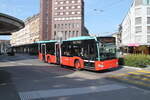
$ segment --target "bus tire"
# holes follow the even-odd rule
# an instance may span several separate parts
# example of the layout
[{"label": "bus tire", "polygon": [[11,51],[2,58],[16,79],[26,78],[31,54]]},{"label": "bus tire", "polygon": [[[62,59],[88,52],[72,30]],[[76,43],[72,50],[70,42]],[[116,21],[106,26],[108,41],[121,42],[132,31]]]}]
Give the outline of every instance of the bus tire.
[{"label": "bus tire", "polygon": [[74,66],[77,71],[81,71],[82,70],[80,61],[78,60],[76,60],[74,64]]}]

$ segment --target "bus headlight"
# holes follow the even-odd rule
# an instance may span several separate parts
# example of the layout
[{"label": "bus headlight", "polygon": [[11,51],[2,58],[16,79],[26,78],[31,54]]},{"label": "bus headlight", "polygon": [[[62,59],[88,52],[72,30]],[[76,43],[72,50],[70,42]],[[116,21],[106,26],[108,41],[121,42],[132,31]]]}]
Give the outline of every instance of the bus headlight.
[{"label": "bus headlight", "polygon": [[118,61],[116,64],[117,65],[119,65]]},{"label": "bus headlight", "polygon": [[104,66],[105,65],[99,64],[98,67],[103,68]]}]

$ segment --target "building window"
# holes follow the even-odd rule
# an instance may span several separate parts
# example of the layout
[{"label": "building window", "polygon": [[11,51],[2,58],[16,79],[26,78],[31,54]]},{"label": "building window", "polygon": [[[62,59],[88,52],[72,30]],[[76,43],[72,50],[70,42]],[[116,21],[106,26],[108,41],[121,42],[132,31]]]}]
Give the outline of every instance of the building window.
[{"label": "building window", "polygon": [[147,20],[147,24],[150,24],[150,17],[148,17]]},{"label": "building window", "polygon": [[65,18],[62,18],[62,20],[65,20]]},{"label": "building window", "polygon": [[55,2],[55,4],[58,4],[58,2]]},{"label": "building window", "polygon": [[148,35],[147,38],[147,42],[150,43],[150,35]]},{"label": "building window", "polygon": [[79,34],[79,31],[76,31],[76,36],[80,35]]},{"label": "building window", "polygon": [[71,14],[75,14],[75,12],[71,12]]},{"label": "building window", "polygon": [[141,17],[137,17],[135,20],[135,25],[138,25],[142,23],[142,18]]},{"label": "building window", "polygon": [[77,12],[77,14],[81,14],[81,12]]},{"label": "building window", "polygon": [[65,41],[67,38],[67,31],[65,31]]},{"label": "building window", "polygon": [[56,39],[56,31],[54,31],[54,39]]},{"label": "building window", "polygon": [[70,1],[66,1],[66,4],[70,3],[68,2]]},{"label": "building window", "polygon": [[63,2],[63,1],[59,3],[61,4],[65,3]]},{"label": "building window", "polygon": [[63,8],[64,7],[60,7],[61,11]]},{"label": "building window", "polygon": [[147,8],[147,14],[150,15],[150,8]]},{"label": "building window", "polygon": [[137,33],[141,33],[142,31],[142,26],[137,26],[135,29],[136,34]]},{"label": "building window", "polygon": [[150,4],[150,0],[144,0],[147,6],[148,5]]},{"label": "building window", "polygon": [[138,35],[139,36],[135,36],[135,41],[136,43],[140,43],[142,39],[142,36]]},{"label": "building window", "polygon": [[66,23],[64,27],[67,28],[67,24]]},{"label": "building window", "polygon": [[72,28],[74,28],[74,23],[72,23]]},{"label": "building window", "polygon": [[61,12],[60,15],[63,15],[63,12]]},{"label": "building window", "polygon": [[68,5],[67,7],[66,5],[66,9],[69,9]]},{"label": "building window", "polygon": [[69,37],[71,37],[71,31],[69,31]]},{"label": "building window", "polygon": [[58,24],[57,26],[58,30],[60,28],[60,24]]},{"label": "building window", "polygon": [[55,30],[57,27],[56,23],[54,26]]},{"label": "building window", "polygon": [[66,15],[69,15],[69,12],[66,12]]},{"label": "building window", "polygon": [[72,3],[75,3],[75,1],[72,1]]},{"label": "building window", "polygon": [[72,32],[72,37],[75,37],[75,31]]},{"label": "building window", "polygon": [[150,26],[148,26],[147,29],[147,34],[150,34]]},{"label": "building window", "polygon": [[55,7],[55,11],[56,10],[59,8]]},{"label": "building window", "polygon": [[71,28],[71,24],[69,22],[68,27]]},{"label": "building window", "polygon": [[75,6],[70,7],[73,9],[75,9]]},{"label": "building window", "polygon": [[143,4],[143,0],[135,0],[135,6],[138,6]]},{"label": "building window", "polygon": [[76,27],[79,28],[79,24],[77,22]]},{"label": "building window", "polygon": [[82,2],[80,1],[82,0],[78,0],[78,3]]},{"label": "building window", "polygon": [[81,6],[77,6],[77,8],[81,8]]},{"label": "building window", "polygon": [[61,24],[61,28],[63,29],[64,25],[65,24]]},{"label": "building window", "polygon": [[135,11],[135,15],[137,16],[141,15],[142,11],[142,9],[140,8],[136,8]]},{"label": "building window", "polygon": [[55,15],[58,15],[58,13],[55,13]]},{"label": "building window", "polygon": [[67,20],[69,20],[68,16],[66,19]]},{"label": "building window", "polygon": [[54,18],[55,21],[59,20],[57,19],[59,18]]},{"label": "building window", "polygon": [[64,31],[61,31],[62,34],[64,34]]}]

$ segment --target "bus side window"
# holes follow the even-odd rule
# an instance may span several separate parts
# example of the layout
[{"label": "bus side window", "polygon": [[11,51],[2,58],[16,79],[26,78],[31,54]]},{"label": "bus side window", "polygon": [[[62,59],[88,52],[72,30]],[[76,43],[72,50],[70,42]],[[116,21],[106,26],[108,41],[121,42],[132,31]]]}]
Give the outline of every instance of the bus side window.
[{"label": "bus side window", "polygon": [[71,48],[70,50],[69,45],[69,44],[70,43],[66,42],[62,45],[62,56],[70,56],[71,51],[70,53]]}]

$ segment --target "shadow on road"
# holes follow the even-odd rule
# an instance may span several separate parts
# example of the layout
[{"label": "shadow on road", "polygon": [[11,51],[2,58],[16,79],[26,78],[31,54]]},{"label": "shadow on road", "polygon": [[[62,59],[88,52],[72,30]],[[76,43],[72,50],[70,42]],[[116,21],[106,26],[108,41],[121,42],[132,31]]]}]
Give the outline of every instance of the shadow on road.
[{"label": "shadow on road", "polygon": [[84,69],[87,71],[95,73],[105,73],[114,72],[122,69],[124,67],[120,66],[117,68],[108,69],[100,71],[95,71]]},{"label": "shadow on road", "polygon": [[31,56],[27,54],[15,54],[15,56],[1,55],[0,56],[0,62],[4,62],[15,61],[28,60],[32,59],[30,60],[34,59],[37,59],[39,57],[37,56]]},{"label": "shadow on road", "polygon": [[18,96],[16,89],[15,91],[15,86],[12,84],[10,72],[9,74],[8,72],[4,70],[0,70],[0,100],[20,100],[19,95]]}]

